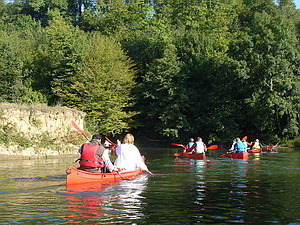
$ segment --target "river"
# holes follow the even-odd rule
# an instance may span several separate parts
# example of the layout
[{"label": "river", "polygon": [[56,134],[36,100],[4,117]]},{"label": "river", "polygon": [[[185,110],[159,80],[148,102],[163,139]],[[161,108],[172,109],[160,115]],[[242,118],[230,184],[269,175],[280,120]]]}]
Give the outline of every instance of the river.
[{"label": "river", "polygon": [[123,180],[108,184],[89,186],[83,186],[79,189],[66,189],[65,183],[66,169],[70,166],[75,166],[76,156],[65,156],[43,159],[24,159],[1,157],[0,180],[0,224],[195,224],[199,223],[210,224],[300,224],[300,150],[290,149],[279,149],[273,152],[269,151],[254,155],[248,160],[224,158],[219,157],[223,150],[209,150],[207,160],[199,160],[176,158],[172,155],[179,149],[152,149],[148,148],[139,150],[146,155],[148,168],[155,174],[161,174],[166,176],[144,174],[133,180]]}]

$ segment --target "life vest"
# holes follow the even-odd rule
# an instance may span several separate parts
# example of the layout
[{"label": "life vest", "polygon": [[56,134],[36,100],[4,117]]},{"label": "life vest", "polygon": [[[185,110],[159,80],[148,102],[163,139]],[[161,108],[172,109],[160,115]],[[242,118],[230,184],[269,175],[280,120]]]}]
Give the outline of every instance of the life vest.
[{"label": "life vest", "polygon": [[254,142],[253,146],[251,147],[254,149],[260,149],[261,148],[259,142]]},{"label": "life vest", "polygon": [[100,145],[89,145],[88,143],[84,143],[82,149],[81,156],[79,160],[79,164],[82,166],[100,168],[104,167],[104,162],[102,158],[98,158],[96,155],[96,152],[98,148]]},{"label": "life vest", "polygon": [[236,153],[245,151],[246,149],[244,144],[240,141],[239,141],[235,143],[234,148],[234,149]]},{"label": "life vest", "polygon": [[196,153],[203,153],[205,150],[204,146],[205,148],[205,146],[203,142],[201,141],[197,141],[196,144]]},{"label": "life vest", "polygon": [[187,145],[187,150],[189,150],[193,147],[195,143],[193,142],[189,142]]}]

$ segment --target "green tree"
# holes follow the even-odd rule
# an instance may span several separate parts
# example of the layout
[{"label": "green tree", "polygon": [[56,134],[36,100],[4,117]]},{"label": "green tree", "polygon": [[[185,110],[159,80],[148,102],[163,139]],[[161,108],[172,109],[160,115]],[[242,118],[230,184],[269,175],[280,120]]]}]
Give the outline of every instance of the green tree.
[{"label": "green tree", "polygon": [[119,39],[123,39],[131,34],[131,33],[143,28],[143,27],[147,22],[151,13],[151,8],[150,4],[144,3],[143,1],[139,1],[125,2],[120,0],[110,1],[111,2],[103,1],[97,2],[97,4],[92,4],[86,9],[75,23],[79,25],[83,30],[90,31],[98,31],[105,35],[113,35]]},{"label": "green tree", "polygon": [[[185,138],[191,135],[204,135],[209,136],[210,131],[213,134],[221,121],[221,114],[216,121],[216,116],[212,115],[217,103],[212,104],[211,97],[215,98],[211,82],[224,77],[219,71],[226,60],[226,53],[228,49],[230,34],[227,28],[232,21],[231,9],[222,4],[212,4],[209,9],[207,4],[196,3],[188,5],[175,2],[161,7],[153,17],[150,24],[142,30],[134,32],[131,36],[123,45],[128,51],[130,56],[137,62],[140,73],[137,80],[141,85],[141,92],[139,104],[142,111],[141,123],[145,125],[147,131],[173,138]],[[149,121],[158,121],[158,123],[150,124]],[[224,87],[224,82],[219,86]]]},{"label": "green tree", "polygon": [[291,0],[280,0],[279,3],[279,10],[282,15],[288,19],[295,25],[297,31],[298,39],[300,36],[300,10],[297,10],[296,7],[295,3]]},{"label": "green tree", "polygon": [[0,63],[0,71],[1,101],[22,103],[45,102],[45,100],[40,93],[32,89],[32,81],[31,74],[35,43],[36,43],[38,34],[40,33],[40,25],[32,20],[29,16],[19,15],[15,15],[9,16],[9,11],[2,10],[3,13],[0,19],[0,46],[1,50]]},{"label": "green tree", "polygon": [[36,54],[35,63],[34,79],[35,81],[34,88],[41,91],[48,99],[49,104],[60,104],[67,105],[66,99],[62,99],[63,94],[70,90],[69,80],[78,73],[81,66],[83,55],[88,42],[87,37],[83,32],[59,19],[54,19],[44,31],[44,35],[39,46],[37,56]]},{"label": "green tree", "polygon": [[57,10],[61,15],[67,15],[68,11],[68,4],[67,0],[21,0],[19,4],[21,8],[20,14],[21,13],[26,15],[30,15],[35,21],[40,21],[43,26],[47,26],[48,25],[48,21],[52,19],[50,15],[49,17],[49,12]]},{"label": "green tree", "polygon": [[244,89],[242,92],[245,97],[241,103],[246,109],[244,112],[244,119],[247,123],[248,132],[262,137],[269,138],[276,135],[280,138],[287,137],[293,137],[299,133],[299,53],[297,45],[296,33],[293,24],[279,15],[277,10],[274,5],[262,3],[255,1],[245,7],[245,10],[240,13],[241,31],[240,36],[234,47],[235,50],[231,52],[233,58],[241,62],[241,65],[246,65],[246,71],[245,75],[239,77],[244,85]]},{"label": "green tree", "polygon": [[69,80],[69,84],[70,88],[61,95],[62,101],[67,102],[68,106],[77,108],[87,113],[86,120],[89,126],[90,130],[97,131],[106,134],[115,134],[130,130],[131,128],[135,126],[132,118],[136,113],[133,109],[135,99],[131,92],[135,86],[133,69],[131,69],[132,63],[125,55],[118,45],[110,38],[96,34],[92,34],[90,38],[90,44],[86,51],[82,62],[82,66],[77,74]]}]

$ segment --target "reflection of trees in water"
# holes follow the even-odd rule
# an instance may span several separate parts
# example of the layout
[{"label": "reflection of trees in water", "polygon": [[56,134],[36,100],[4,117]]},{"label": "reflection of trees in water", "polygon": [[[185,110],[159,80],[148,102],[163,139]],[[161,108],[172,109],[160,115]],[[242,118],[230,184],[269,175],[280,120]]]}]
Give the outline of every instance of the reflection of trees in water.
[{"label": "reflection of trees in water", "polygon": [[128,220],[144,218],[142,211],[142,202],[143,196],[141,196],[147,185],[148,175],[142,175],[135,179],[128,181],[126,180],[115,183],[94,185],[90,187],[82,185],[77,187],[77,190],[73,188],[73,190],[69,189],[70,195],[66,197],[69,201],[69,208],[68,210],[70,222],[74,223],[87,220],[95,223],[92,224],[102,224],[114,222],[125,222]]}]

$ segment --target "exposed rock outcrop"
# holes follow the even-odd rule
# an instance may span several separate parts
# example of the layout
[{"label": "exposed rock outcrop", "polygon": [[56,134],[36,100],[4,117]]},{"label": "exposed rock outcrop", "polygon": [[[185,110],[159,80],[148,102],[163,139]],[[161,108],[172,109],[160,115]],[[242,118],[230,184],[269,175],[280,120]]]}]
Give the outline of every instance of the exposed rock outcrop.
[{"label": "exposed rock outcrop", "polygon": [[0,106],[0,154],[8,154],[21,155],[38,156],[49,155],[68,154],[76,152],[76,140],[82,140],[81,136],[71,125],[71,120],[75,121],[78,126],[82,129],[85,113],[76,110],[64,107],[51,107],[40,105],[30,105],[28,106],[2,103]]}]

